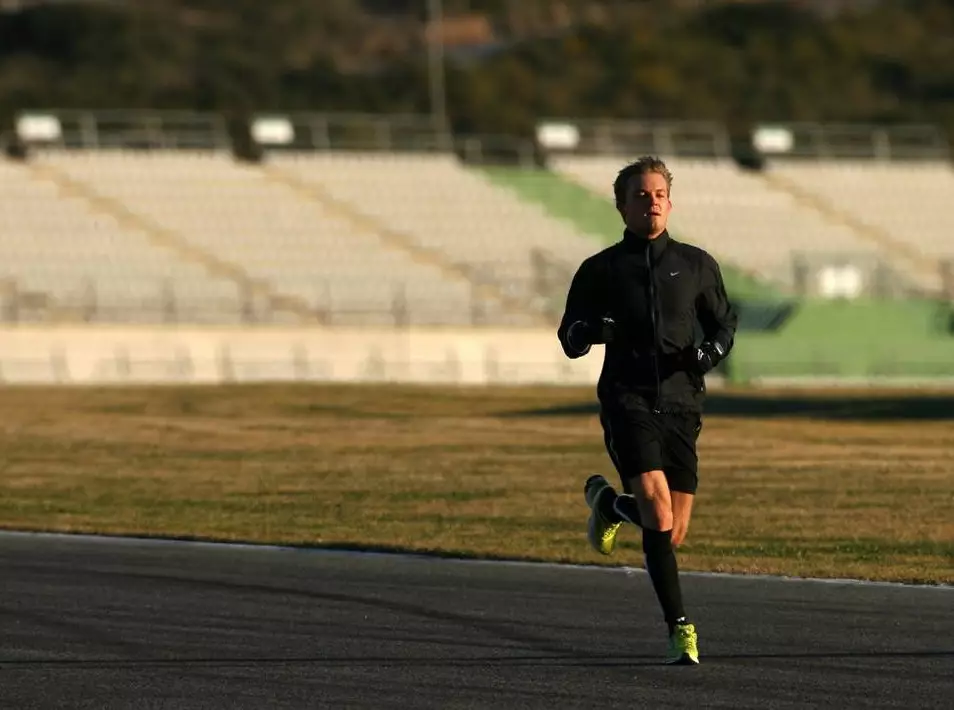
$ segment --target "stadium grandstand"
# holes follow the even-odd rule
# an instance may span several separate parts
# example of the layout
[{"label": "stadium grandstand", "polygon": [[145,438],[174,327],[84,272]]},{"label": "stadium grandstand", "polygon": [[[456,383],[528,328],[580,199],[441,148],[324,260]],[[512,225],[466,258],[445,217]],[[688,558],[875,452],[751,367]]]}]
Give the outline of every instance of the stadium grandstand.
[{"label": "stadium grandstand", "polygon": [[620,226],[612,205],[612,179],[625,161],[645,152],[663,156],[675,174],[673,234],[710,250],[724,264],[727,287],[739,306],[757,356],[744,367],[787,372],[796,358],[784,334],[809,317],[818,325],[797,361],[834,373],[872,371],[872,364],[846,364],[822,323],[857,331],[865,307],[904,332],[909,341],[931,346],[874,355],[887,371],[930,350],[928,370],[954,374],[949,345],[950,264],[954,251],[949,203],[954,181],[943,136],[926,129],[792,127],[754,136],[761,164],[742,166],[733,158],[725,130],[718,125],[609,122],[542,122],[535,142],[514,141],[505,149],[480,137],[446,143],[427,117],[296,115],[255,118],[248,127],[251,150],[237,151],[221,117],[205,114],[34,112],[21,114],[0,172],[2,315],[6,323],[126,323],[308,325],[316,326],[553,328],[572,273],[583,258],[619,238]]}]

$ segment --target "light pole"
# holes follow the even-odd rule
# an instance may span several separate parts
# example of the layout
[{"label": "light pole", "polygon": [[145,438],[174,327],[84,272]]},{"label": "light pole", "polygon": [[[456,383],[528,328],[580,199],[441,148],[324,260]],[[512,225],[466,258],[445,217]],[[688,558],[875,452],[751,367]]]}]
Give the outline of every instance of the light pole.
[{"label": "light pole", "polygon": [[448,147],[450,134],[447,114],[443,30],[443,0],[427,0],[428,20],[428,70],[430,103],[433,125],[440,147],[444,148]]}]

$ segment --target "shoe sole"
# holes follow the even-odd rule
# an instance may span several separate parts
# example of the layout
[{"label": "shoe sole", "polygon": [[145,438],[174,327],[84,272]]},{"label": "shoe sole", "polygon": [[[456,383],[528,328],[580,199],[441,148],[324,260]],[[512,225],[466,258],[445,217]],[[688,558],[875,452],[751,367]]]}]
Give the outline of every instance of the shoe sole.
[{"label": "shoe sole", "polygon": [[676,659],[667,659],[666,662],[667,665],[673,665],[690,666],[699,665],[699,661],[694,659],[687,654],[683,654],[680,658]]}]

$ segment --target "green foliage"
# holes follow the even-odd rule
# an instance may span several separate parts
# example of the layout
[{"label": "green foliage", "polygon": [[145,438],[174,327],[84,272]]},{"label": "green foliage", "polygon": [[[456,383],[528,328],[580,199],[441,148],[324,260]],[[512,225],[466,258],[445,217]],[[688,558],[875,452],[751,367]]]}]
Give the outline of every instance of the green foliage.
[{"label": "green foliage", "polygon": [[[460,13],[486,13],[499,43],[479,58],[448,48],[448,105],[457,132],[527,134],[543,116],[696,119],[720,120],[741,135],[754,121],[932,122],[954,130],[954,4],[941,0],[883,0],[873,10],[826,17],[783,2],[708,4],[701,10],[679,10],[675,2],[662,14],[655,3],[602,1],[549,3],[536,0],[443,3],[450,22]],[[228,111],[290,109],[321,111],[426,112],[429,108],[424,22],[427,3],[374,0],[229,0],[152,0],[148,3],[56,4],[0,14],[0,117],[26,107],[187,108]]]}]

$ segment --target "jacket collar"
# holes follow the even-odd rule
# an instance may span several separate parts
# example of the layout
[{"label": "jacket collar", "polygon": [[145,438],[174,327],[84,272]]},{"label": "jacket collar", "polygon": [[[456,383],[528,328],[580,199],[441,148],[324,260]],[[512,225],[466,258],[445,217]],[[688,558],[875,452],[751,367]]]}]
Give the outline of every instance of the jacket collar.
[{"label": "jacket collar", "polygon": [[659,257],[669,244],[671,240],[667,230],[662,232],[659,236],[652,240],[646,238],[635,234],[626,228],[623,235],[623,245],[627,250],[641,253],[645,252],[647,243],[649,243],[654,260]]}]

